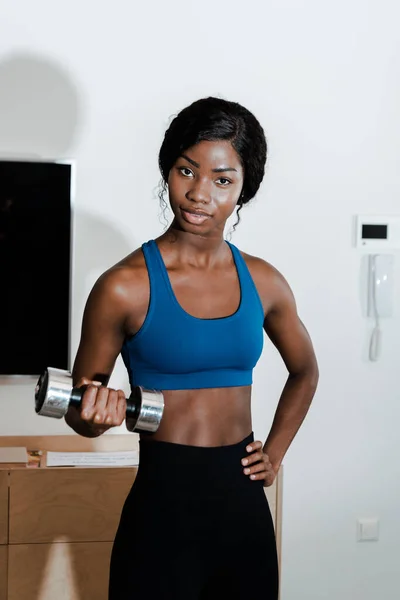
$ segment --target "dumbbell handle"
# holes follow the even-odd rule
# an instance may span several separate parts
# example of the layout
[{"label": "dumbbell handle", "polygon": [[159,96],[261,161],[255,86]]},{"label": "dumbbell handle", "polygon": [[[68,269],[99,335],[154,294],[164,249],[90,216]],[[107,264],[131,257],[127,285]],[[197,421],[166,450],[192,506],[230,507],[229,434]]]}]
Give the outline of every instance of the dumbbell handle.
[{"label": "dumbbell handle", "polygon": [[[133,418],[137,417],[139,413],[140,409],[140,396],[137,394],[140,394],[140,388],[134,388],[129,397],[130,398],[126,398],[126,419]],[[68,407],[72,406],[80,410],[83,396],[89,385],[84,385],[78,388],[72,388],[70,395]]]},{"label": "dumbbell handle", "polygon": [[[80,408],[83,395],[88,386],[83,386],[79,388],[72,387],[72,378],[69,372],[48,367],[40,377],[35,390],[35,410],[37,414],[55,418],[63,418],[67,412],[70,405]],[[126,426],[129,431],[146,432],[155,432],[160,424],[164,407],[164,400],[161,391],[149,390],[137,386],[132,389],[131,394],[126,402]]]}]

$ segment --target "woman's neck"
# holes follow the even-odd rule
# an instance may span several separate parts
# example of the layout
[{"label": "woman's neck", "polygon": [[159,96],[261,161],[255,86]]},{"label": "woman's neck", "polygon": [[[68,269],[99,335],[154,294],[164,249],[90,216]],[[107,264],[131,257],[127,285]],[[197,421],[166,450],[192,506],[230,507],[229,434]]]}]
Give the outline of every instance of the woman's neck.
[{"label": "woman's neck", "polygon": [[174,227],[174,223],[172,223],[168,230],[164,234],[158,238],[164,248],[170,252],[177,253],[182,261],[188,263],[198,266],[209,266],[224,255],[228,249],[226,244],[222,235],[216,232],[215,236],[205,236],[193,234]]}]

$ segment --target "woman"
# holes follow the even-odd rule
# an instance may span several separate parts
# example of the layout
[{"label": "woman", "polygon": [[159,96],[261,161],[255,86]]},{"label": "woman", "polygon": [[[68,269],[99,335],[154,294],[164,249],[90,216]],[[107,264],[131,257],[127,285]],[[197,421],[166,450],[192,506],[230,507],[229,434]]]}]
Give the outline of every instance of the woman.
[{"label": "woman", "polygon": [[[255,196],[264,175],[267,147],[263,130],[254,116],[241,105],[214,97],[197,101],[180,112],[168,128],[159,155],[160,168],[174,218],[168,230],[156,240],[149,241],[100,277],[89,296],[83,319],[82,335],[73,371],[75,385],[88,385],[80,412],[70,408],[65,420],[77,433],[94,437],[123,422],[126,404],[124,392],[106,387],[116,359],[121,352],[132,384],[164,391],[165,411],[159,428],[155,434],[141,436],[139,473],[124,506],[112,553],[109,600],[148,599],[193,600],[261,598],[276,600],[278,593],[277,559],[273,523],[263,488],[272,484],[284,456],[306,414],[317,385],[318,369],[311,341],[298,316],[290,288],[280,273],[263,260],[243,253],[222,238],[227,219]],[[250,408],[252,371],[263,349],[263,328],[279,351],[289,373],[267,441],[254,441]]]}]

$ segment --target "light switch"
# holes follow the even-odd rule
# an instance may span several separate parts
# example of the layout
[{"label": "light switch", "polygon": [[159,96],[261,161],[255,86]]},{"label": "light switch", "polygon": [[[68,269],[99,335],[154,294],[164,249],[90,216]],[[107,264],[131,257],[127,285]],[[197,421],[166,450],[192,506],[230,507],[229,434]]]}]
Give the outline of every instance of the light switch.
[{"label": "light switch", "polygon": [[363,518],[357,520],[357,541],[378,541],[379,537],[379,520],[376,518]]}]

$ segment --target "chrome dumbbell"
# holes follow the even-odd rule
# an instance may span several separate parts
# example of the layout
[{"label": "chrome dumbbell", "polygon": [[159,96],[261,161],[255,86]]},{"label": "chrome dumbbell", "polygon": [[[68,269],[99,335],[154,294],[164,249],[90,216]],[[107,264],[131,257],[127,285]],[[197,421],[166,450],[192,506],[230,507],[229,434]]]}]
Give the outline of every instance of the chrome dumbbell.
[{"label": "chrome dumbbell", "polygon": [[[63,418],[71,405],[79,408],[86,387],[74,388],[72,382],[71,372],[53,368],[47,368],[39,379],[35,391],[35,410],[38,415],[56,418]],[[154,433],[158,428],[162,418],[164,407],[164,397],[160,391],[145,389],[137,385],[132,390],[131,395],[127,398],[126,417],[126,426],[129,431],[140,433]]]}]

